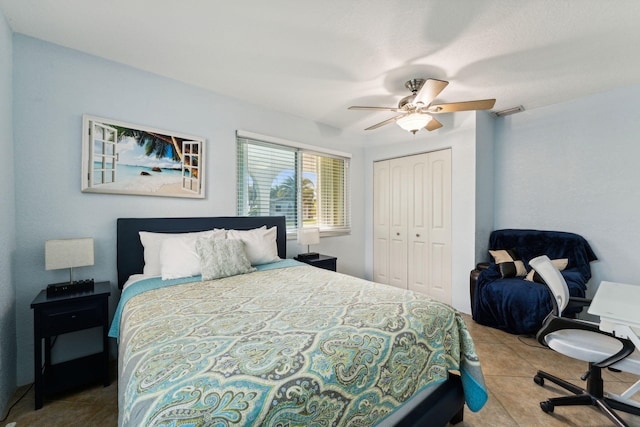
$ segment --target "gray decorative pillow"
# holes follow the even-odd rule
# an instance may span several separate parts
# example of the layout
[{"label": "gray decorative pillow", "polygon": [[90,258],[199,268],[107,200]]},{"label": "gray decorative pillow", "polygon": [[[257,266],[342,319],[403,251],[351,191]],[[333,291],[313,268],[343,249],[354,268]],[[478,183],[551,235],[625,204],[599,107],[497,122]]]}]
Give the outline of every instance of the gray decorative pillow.
[{"label": "gray decorative pillow", "polygon": [[244,243],[240,240],[229,239],[225,240],[205,238],[198,238],[196,242],[196,250],[200,258],[203,281],[252,272],[256,270],[251,264],[246,255],[244,247]]}]

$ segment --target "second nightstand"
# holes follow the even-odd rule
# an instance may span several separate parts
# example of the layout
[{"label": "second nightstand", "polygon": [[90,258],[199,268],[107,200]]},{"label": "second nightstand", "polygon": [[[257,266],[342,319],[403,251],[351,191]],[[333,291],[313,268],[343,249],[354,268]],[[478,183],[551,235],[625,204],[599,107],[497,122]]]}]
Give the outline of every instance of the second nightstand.
[{"label": "second nightstand", "polygon": [[295,260],[320,268],[327,269],[327,270],[336,271],[337,258],[336,257],[319,254],[317,257],[309,258],[302,258],[294,257]]},{"label": "second nightstand", "polygon": [[[44,394],[55,393],[93,381],[101,380],[106,388],[110,381],[109,375],[108,326],[108,299],[111,287],[109,282],[95,283],[93,290],[51,297],[47,297],[46,290],[41,291],[31,304],[34,314],[34,359],[35,381],[35,409],[42,408]],[[52,337],[95,327],[102,327],[102,352],[57,364],[51,364],[51,351]],[[42,361],[42,343],[44,339],[44,365]]]}]

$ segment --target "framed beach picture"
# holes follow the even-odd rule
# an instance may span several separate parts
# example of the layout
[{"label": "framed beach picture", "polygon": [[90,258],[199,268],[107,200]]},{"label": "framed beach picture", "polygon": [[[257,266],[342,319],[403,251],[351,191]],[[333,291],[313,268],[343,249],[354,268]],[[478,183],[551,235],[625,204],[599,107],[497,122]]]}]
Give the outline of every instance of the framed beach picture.
[{"label": "framed beach picture", "polygon": [[83,114],[82,179],[82,192],[196,198],[204,198],[204,186],[205,142],[203,138]]}]

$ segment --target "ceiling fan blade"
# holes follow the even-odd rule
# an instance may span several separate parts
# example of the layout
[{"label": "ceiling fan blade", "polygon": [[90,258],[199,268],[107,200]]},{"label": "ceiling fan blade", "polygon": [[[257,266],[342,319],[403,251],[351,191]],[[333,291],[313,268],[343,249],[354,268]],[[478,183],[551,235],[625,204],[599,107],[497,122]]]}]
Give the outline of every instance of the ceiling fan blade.
[{"label": "ceiling fan blade", "polygon": [[425,127],[426,130],[431,131],[441,128],[444,125],[434,118],[432,118],[427,124]]},{"label": "ceiling fan blade", "polygon": [[451,103],[432,105],[428,108],[428,113],[444,113],[464,111],[477,110],[484,110],[493,108],[496,101],[495,99],[487,99],[483,100],[479,100],[462,102]]},{"label": "ceiling fan blade", "polygon": [[380,107],[360,106],[351,106],[347,108],[350,110],[368,110],[387,111],[391,111],[395,112],[399,111],[399,109],[394,107]]},{"label": "ceiling fan blade", "polygon": [[400,118],[406,116],[406,113],[402,115],[396,116],[381,122],[373,125],[365,129],[366,130],[371,130],[376,129],[390,123],[392,123],[396,121]]},{"label": "ceiling fan blade", "polygon": [[415,104],[421,103],[426,106],[430,104],[444,89],[450,82],[440,80],[432,79],[427,79],[421,88],[417,93],[415,98],[413,102]]}]

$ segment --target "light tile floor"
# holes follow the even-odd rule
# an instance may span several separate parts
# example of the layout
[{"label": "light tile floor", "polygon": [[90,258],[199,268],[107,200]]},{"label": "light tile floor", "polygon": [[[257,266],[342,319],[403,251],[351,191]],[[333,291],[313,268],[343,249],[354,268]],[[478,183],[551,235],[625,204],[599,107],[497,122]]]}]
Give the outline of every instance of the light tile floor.
[{"label": "light tile floor", "polygon": [[[613,425],[597,409],[590,407],[559,407],[551,414],[546,414],[539,408],[539,402],[553,396],[567,395],[565,391],[547,381],[544,387],[537,386],[532,379],[539,368],[578,384],[584,383],[579,379],[586,369],[586,365],[539,346],[533,337],[516,336],[476,324],[470,317],[465,315],[465,320],[473,338],[479,355],[489,393],[489,400],[483,409],[475,414],[465,409],[464,421],[455,426],[461,427],[563,426],[596,427]],[[12,422],[17,422],[16,427],[96,426],[115,427],[117,423],[117,384],[114,364],[112,371],[112,384],[105,388],[100,385],[90,387],[78,392],[60,395],[46,400],[43,408],[35,412],[33,388],[29,390],[26,395],[11,411],[7,420],[0,424],[3,427]],[[606,371],[604,375],[606,389],[618,394],[638,379],[634,376]],[[631,426],[640,427],[640,417],[622,415]],[[28,389],[28,385],[17,389],[11,404]]]},{"label": "light tile floor", "polygon": [[[587,364],[564,356],[539,345],[535,338],[513,335],[475,323],[470,317],[465,315],[465,321],[474,341],[489,392],[489,400],[483,409],[476,413],[465,410],[464,422],[456,427],[507,426],[564,426],[597,427],[614,425],[594,407],[576,406],[556,407],[552,414],[546,414],[541,409],[538,403],[552,397],[568,395],[565,390],[548,381],[542,387],[534,383],[533,377],[538,370],[543,370],[585,388],[585,382],[579,379],[587,369]],[[605,381],[605,389],[614,393],[621,393],[640,378],[633,375],[607,371],[602,373]],[[636,416],[620,413],[627,423],[636,427],[640,427],[640,416]]]}]

